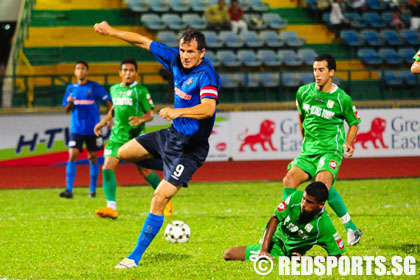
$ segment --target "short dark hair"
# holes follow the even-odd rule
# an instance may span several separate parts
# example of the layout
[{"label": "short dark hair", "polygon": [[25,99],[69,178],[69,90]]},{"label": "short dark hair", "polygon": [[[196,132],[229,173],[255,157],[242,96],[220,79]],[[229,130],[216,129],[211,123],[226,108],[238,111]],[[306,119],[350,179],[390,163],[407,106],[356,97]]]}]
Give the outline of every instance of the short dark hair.
[{"label": "short dark hair", "polygon": [[120,69],[122,69],[122,66],[125,64],[133,64],[135,67],[136,73],[137,71],[137,61],[133,58],[126,58],[122,60],[120,64]]},{"label": "short dark hair", "polygon": [[319,181],[314,181],[316,182],[313,182],[306,187],[305,191],[307,194],[308,195],[315,197],[318,203],[322,203],[326,201],[327,200],[329,195],[329,191],[325,184],[323,182]]},{"label": "short dark hair", "polygon": [[82,60],[80,60],[76,62],[75,65],[76,66],[78,64],[83,64],[88,70],[89,68],[88,63]]},{"label": "short dark hair", "polygon": [[197,42],[197,47],[199,51],[200,51],[205,48],[206,43],[205,41],[205,37],[203,33],[191,27],[189,27],[182,33],[181,38],[185,43],[189,43],[194,40],[198,41]]},{"label": "short dark hair", "polygon": [[314,61],[327,61],[327,66],[329,70],[336,70],[336,61],[334,57],[328,54],[322,54],[315,57]]}]

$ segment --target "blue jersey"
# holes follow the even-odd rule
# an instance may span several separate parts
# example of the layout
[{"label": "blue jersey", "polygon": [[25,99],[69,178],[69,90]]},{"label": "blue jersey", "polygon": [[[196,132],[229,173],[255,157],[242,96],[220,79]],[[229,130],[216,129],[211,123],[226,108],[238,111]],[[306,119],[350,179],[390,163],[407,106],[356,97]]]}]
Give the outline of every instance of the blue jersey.
[{"label": "blue jersey", "polygon": [[78,83],[74,83],[67,86],[63,101],[63,107],[68,104],[67,98],[71,94],[74,99],[74,108],[71,115],[70,128],[71,133],[75,134],[88,135],[94,134],[94,127],[100,120],[99,106],[100,100],[105,101],[111,100],[110,96],[101,85],[92,81],[87,81],[87,83],[83,85],[79,85]]},{"label": "blue jersey", "polygon": [[[172,48],[157,42],[153,41],[150,46],[150,51],[154,56],[166,69],[172,73],[174,81],[174,108],[189,108],[200,104],[202,98],[208,98],[217,100],[221,83],[220,78],[216,71],[209,61],[205,58],[198,66],[192,69],[185,69],[182,65],[179,56],[179,49]],[[186,118],[177,118],[173,120],[173,125],[178,132],[185,135],[201,141],[206,141],[210,135],[214,124],[216,112],[213,117],[201,120]]]}]

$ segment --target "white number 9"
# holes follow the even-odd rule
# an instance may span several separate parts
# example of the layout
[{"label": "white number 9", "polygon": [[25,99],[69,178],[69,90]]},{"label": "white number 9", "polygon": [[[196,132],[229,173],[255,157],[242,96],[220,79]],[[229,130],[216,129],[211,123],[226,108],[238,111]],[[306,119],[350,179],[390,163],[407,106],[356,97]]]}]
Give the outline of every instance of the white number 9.
[{"label": "white number 9", "polygon": [[174,176],[179,177],[180,177],[184,170],[184,166],[182,164],[178,164],[175,169],[174,174],[173,172]]}]

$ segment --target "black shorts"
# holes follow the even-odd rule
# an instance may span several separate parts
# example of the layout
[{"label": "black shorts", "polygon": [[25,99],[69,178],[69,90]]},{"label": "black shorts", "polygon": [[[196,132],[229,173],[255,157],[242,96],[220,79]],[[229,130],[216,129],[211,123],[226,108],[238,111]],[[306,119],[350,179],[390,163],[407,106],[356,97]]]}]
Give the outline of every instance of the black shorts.
[{"label": "black shorts", "polygon": [[155,159],[162,159],[163,167],[164,179],[174,185],[186,187],[193,174],[204,162],[207,156],[209,149],[208,141],[204,142],[203,141],[199,142],[193,140],[189,137],[181,134],[178,132],[172,126],[169,128],[149,133],[136,137],[137,142],[141,144]]},{"label": "black shorts", "polygon": [[91,152],[100,151],[103,147],[103,139],[100,135],[99,137],[95,135],[90,135],[70,134],[70,139],[68,143],[68,147],[70,148],[77,149],[81,152],[83,151],[83,144],[86,143],[87,150]]}]

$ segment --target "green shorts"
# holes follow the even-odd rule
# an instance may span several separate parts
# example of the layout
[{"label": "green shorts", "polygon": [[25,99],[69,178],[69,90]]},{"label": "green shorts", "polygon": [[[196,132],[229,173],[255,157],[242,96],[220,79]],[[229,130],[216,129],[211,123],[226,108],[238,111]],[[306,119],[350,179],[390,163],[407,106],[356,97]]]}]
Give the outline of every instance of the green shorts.
[{"label": "green shorts", "polygon": [[[258,256],[262,245],[260,244],[252,244],[254,245],[249,245],[246,247],[245,256],[245,260],[255,261],[256,260]],[[285,256],[285,254],[280,246],[274,243],[270,251],[268,252],[272,255],[271,256],[276,258],[281,256]]]},{"label": "green shorts", "polygon": [[111,157],[119,158],[118,157],[118,151],[119,149],[124,143],[109,141],[106,145],[106,146],[104,150],[104,158]]},{"label": "green shorts", "polygon": [[311,156],[307,155],[300,155],[291,162],[288,166],[288,171],[291,167],[295,166],[301,169],[307,173],[313,178],[321,171],[329,171],[333,175],[334,183],[337,178],[338,172],[342,161],[342,157],[338,156],[334,153],[325,153]]}]

